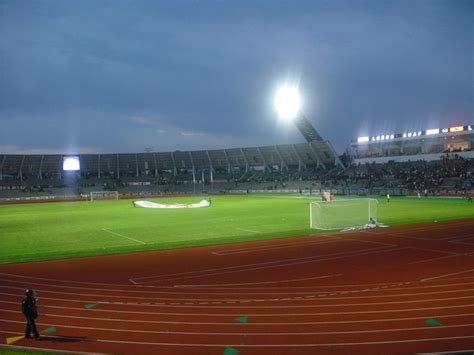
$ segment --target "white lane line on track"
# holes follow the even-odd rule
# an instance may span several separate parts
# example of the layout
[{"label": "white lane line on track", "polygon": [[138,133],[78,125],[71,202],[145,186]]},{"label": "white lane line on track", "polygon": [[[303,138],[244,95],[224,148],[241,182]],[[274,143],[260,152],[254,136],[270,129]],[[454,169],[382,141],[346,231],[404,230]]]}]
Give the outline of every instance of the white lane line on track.
[{"label": "white lane line on track", "polygon": [[412,249],[416,250],[427,251],[437,253],[441,253],[455,255],[464,255],[463,253],[451,252],[440,250],[424,248],[409,246]]},{"label": "white lane line on track", "polygon": [[[355,253],[334,257],[289,263],[256,268],[246,269],[224,272],[210,273],[192,276],[178,277],[173,278],[141,282],[141,284],[154,283],[156,282],[169,281],[180,279],[199,278],[204,278],[210,276],[214,276],[229,273],[251,271],[260,269],[292,266],[298,264],[313,263],[337,259],[356,257],[365,255],[389,252],[395,252],[410,248],[411,247],[395,248],[382,247],[361,253]],[[274,281],[270,281],[247,283],[238,283],[224,284],[220,283],[212,284],[185,284],[173,285],[178,288],[189,287],[198,288],[202,287],[211,288],[232,287],[245,285],[276,284],[293,282],[296,280],[276,280]],[[454,257],[459,255],[450,255],[442,257],[429,259],[420,261],[412,262],[406,264],[389,266],[382,268],[395,268],[403,266]],[[364,272],[371,269],[359,270],[359,272]],[[279,286],[282,288],[292,286]],[[330,287],[339,287],[337,286],[327,286]]]},{"label": "white lane line on track", "polygon": [[382,245],[387,246],[395,247],[400,246],[397,244],[386,243],[373,241],[360,239],[349,238],[345,238],[344,236],[343,240],[347,240],[359,242],[374,244]]},{"label": "white lane line on track", "polygon": [[[433,326],[423,327],[398,328],[386,329],[354,330],[350,331],[304,332],[260,332],[256,333],[246,332],[212,332],[170,331],[166,330],[162,331],[137,330],[133,329],[115,329],[111,328],[89,327],[56,324],[62,328],[81,329],[92,330],[118,332],[134,333],[155,334],[184,335],[224,336],[240,336],[245,335],[246,337],[265,336],[296,336],[319,335],[359,334],[370,333],[381,333],[406,331],[425,330],[442,329],[455,328],[470,327],[474,326],[474,323],[470,324],[442,325],[444,326],[433,328]],[[24,324],[24,321],[4,320],[0,320],[0,322]],[[45,323],[36,323],[39,325],[48,326],[51,324]]]},{"label": "white lane line on track", "polygon": [[[474,225],[474,218],[466,221],[456,221],[456,223],[449,223],[433,224],[427,225],[425,224],[421,226],[417,227],[410,226],[403,229],[400,229],[390,233],[393,234],[402,234],[419,231],[429,231],[433,232],[435,230],[434,227],[436,227],[436,232],[440,232],[441,230],[446,229],[451,233],[453,232],[453,227],[457,227],[456,228],[465,226]],[[372,231],[363,231],[374,235],[379,234],[385,234],[386,229],[381,230],[375,229]],[[443,222],[448,222],[447,220]]]},{"label": "white lane line on track", "polygon": [[[345,287],[365,287],[370,286],[379,287],[382,285],[386,285],[386,283],[379,284],[342,285],[334,286],[300,286],[291,287],[291,289],[311,289],[314,291],[308,292],[303,291],[293,292],[286,291],[289,287],[278,288],[280,287],[265,287],[264,290],[275,290],[267,292],[260,291],[260,288],[227,288],[223,287],[224,290],[252,290],[252,292],[242,292],[241,295],[255,295],[274,294],[276,290],[283,289],[282,293],[289,295],[312,294],[316,292],[324,293],[329,291],[323,290],[317,290],[323,287],[331,289]],[[209,292],[176,292],[154,291],[148,291],[149,286],[141,291],[129,290],[104,289],[81,287],[56,285],[33,282],[29,282],[21,287],[17,287],[17,289],[24,289],[33,285],[38,285],[46,287],[50,287],[70,289],[90,290],[99,291],[103,291],[110,295],[110,292],[125,292],[145,294],[162,294],[205,295]],[[403,291],[408,290],[446,288],[451,290],[455,286],[461,286],[474,285],[474,281],[469,282],[434,284],[429,285],[425,283],[423,286],[412,286],[408,288],[394,288],[391,290]],[[220,289],[222,288],[211,288],[213,295],[235,295],[235,291],[231,292],[215,292],[216,289]],[[401,286],[411,284],[416,284],[413,282],[397,282],[388,284],[391,286]],[[23,281],[0,279],[0,281],[23,284]],[[467,277],[463,278],[450,278],[449,281],[460,279],[466,279]],[[358,292],[361,290],[357,289],[348,291],[346,292]],[[45,291],[48,292],[53,292],[55,291]],[[2,285],[1,287],[8,287]],[[64,293],[62,292],[55,292],[58,293]],[[102,296],[105,294],[99,294]],[[73,294],[78,294],[77,292]]]},{"label": "white lane line on track", "polygon": [[131,240],[138,243],[142,244],[146,244],[145,242],[138,240],[134,238],[129,237],[116,232],[112,231],[108,229],[102,228],[101,230],[109,233],[126,239]]},{"label": "white lane line on track", "polygon": [[[39,277],[29,276],[14,274],[0,272],[0,275],[2,275],[19,278],[28,279],[28,281],[33,280],[53,281],[56,282],[64,282],[70,284],[81,284],[99,286],[115,286],[113,287],[125,286],[129,287],[131,285],[127,284],[118,284],[94,282],[75,281],[71,280],[63,280],[47,278]],[[72,286],[63,286],[66,287],[74,287]],[[64,287],[62,286],[56,286],[59,287]],[[79,288],[83,288],[81,287],[76,287]],[[163,288],[167,288],[165,287],[160,287]],[[136,292],[140,292],[142,291],[138,291]]]},{"label": "white lane line on track", "polygon": [[434,277],[422,279],[421,282],[424,282],[433,280],[446,277],[449,276],[457,275],[465,273],[474,271],[474,269],[469,269],[471,270],[465,270],[460,272],[447,274],[442,275]]},{"label": "white lane line on track", "polygon": [[322,241],[310,241],[279,245],[271,246],[260,246],[244,248],[234,249],[228,249],[221,251],[211,253],[214,255],[222,256],[238,254],[251,253],[271,250],[280,249],[293,248],[303,246],[310,246],[323,244],[327,244],[344,241],[340,238],[334,238],[334,239]]},{"label": "white lane line on track", "polygon": [[[115,343],[121,344],[166,346],[187,347],[192,347],[196,348],[203,347],[219,347],[254,348],[272,348],[289,347],[293,348],[302,347],[317,347],[340,346],[374,345],[389,344],[429,342],[466,339],[474,339],[474,336],[455,336],[453,337],[427,338],[423,339],[408,339],[370,342],[336,343],[316,343],[312,344],[308,343],[302,344],[244,344],[240,343],[236,344],[231,344],[225,343],[226,344],[189,343],[176,343],[132,341],[118,340],[93,339],[94,342]],[[44,338],[51,339],[66,339],[69,337],[62,337],[45,335]],[[18,332],[4,331],[0,331],[1,333],[12,334],[18,334]]]},{"label": "white lane line on track", "polygon": [[[247,316],[254,318],[297,317],[320,316],[329,316],[371,314],[408,312],[430,311],[429,315],[423,317],[405,318],[399,318],[396,320],[417,319],[425,319],[433,316],[433,311],[440,310],[466,308],[472,311],[472,303],[462,305],[418,308],[413,309],[377,310],[379,311],[365,311],[310,313],[294,313],[270,314],[266,313],[262,314],[246,313]],[[199,324],[220,325],[239,324],[241,323],[217,322],[201,322],[179,321],[174,320],[168,321],[142,320],[104,317],[91,317],[66,315],[47,313],[43,316],[52,317],[78,319],[96,320],[117,322],[121,322],[161,324]],[[208,317],[221,317],[225,318],[241,316],[238,312],[227,314],[215,313],[217,314],[208,313],[204,314],[200,313],[183,313],[161,312],[118,311],[114,311],[111,313],[136,314],[140,314],[162,316],[195,316],[201,319]],[[340,323],[361,322],[363,321],[352,321],[348,320],[332,322],[325,321],[321,322],[296,322],[292,323],[284,322],[274,323],[256,322],[252,322],[252,325],[277,324],[309,324]],[[0,311],[21,315],[21,311],[16,310],[0,309]],[[75,308],[56,306],[46,307],[51,308],[75,310],[80,310]],[[386,321],[383,319],[376,319],[372,320],[365,320],[362,322],[381,322]],[[111,311],[96,309],[92,309],[93,313],[102,313]],[[468,313],[463,313],[458,316],[470,315]]]},{"label": "white lane line on track", "polygon": [[[327,275],[311,277],[307,278],[295,279],[291,279],[272,281],[253,282],[247,283],[220,284],[219,283],[219,287],[224,286],[232,286],[255,285],[265,285],[283,283],[299,282],[303,281],[316,280],[337,277],[342,276],[342,274],[335,274],[333,275]],[[213,285],[174,285],[174,287],[184,289],[188,288],[205,287],[213,287]],[[290,285],[286,287],[291,287]]]},{"label": "white lane line on track", "polygon": [[[388,302],[349,303],[339,304],[329,304],[325,303],[319,304],[289,305],[273,305],[247,306],[246,308],[282,309],[312,308],[345,307],[349,307],[375,305],[411,304],[423,302],[425,303],[432,302],[452,301],[457,300],[474,299],[474,295],[470,296],[454,297],[447,298],[427,299],[408,300],[403,302],[403,300]],[[92,302],[105,305],[114,305],[127,304],[123,302],[109,302],[101,301],[79,300],[72,300],[48,297],[41,297],[45,300],[62,301],[77,303],[83,303],[87,304]],[[175,305],[172,303],[160,303],[156,302],[155,304],[163,304],[165,308],[201,308],[196,304],[208,304],[208,302],[202,302],[196,301],[194,306],[189,306],[182,304]],[[211,308],[228,309],[234,309],[230,306],[214,306]],[[346,298],[326,298],[325,301],[340,300],[340,299],[344,300]],[[257,302],[255,299],[247,300],[237,300],[237,302]],[[281,298],[281,301],[288,301],[293,300],[292,298]],[[352,297],[359,299],[366,299],[372,297]],[[8,301],[0,300],[0,303],[11,303]],[[0,293],[0,294],[13,296],[15,294]],[[327,295],[318,295],[318,297],[324,297]],[[113,312],[115,310],[108,310],[109,312]],[[257,300],[260,302],[267,300]],[[150,304],[149,307],[155,306]],[[53,306],[44,306],[47,307],[55,307]]]},{"label": "white lane line on track", "polygon": [[[254,263],[243,265],[215,268],[184,272],[169,274],[148,276],[142,277],[135,277],[132,279],[138,283],[145,283],[138,280],[155,279],[159,279],[158,281],[164,281],[160,279],[167,278],[168,281],[170,277],[188,275],[193,275],[198,273],[219,271],[224,270],[229,270],[240,269],[244,267],[253,267],[267,265],[279,265],[283,262],[288,262],[308,260],[318,260],[322,258],[326,258],[332,256],[347,256],[358,253],[369,251],[385,250],[390,249],[387,247],[381,247],[377,248],[369,249],[347,251],[313,256],[280,260],[267,262]],[[284,263],[283,266],[290,265],[292,264]],[[398,250],[405,249],[406,248],[402,248]]]},{"label": "white lane line on track", "polygon": [[[200,278],[233,273],[246,272],[265,269],[279,268],[310,263],[314,263],[331,260],[344,258],[364,256],[365,255],[375,254],[394,251],[399,251],[406,248],[395,248],[391,249],[387,247],[382,247],[360,251],[355,251],[348,253],[334,253],[337,254],[343,254],[338,256],[328,257],[323,256],[313,257],[309,257],[294,259],[288,259],[291,260],[296,260],[297,261],[284,262],[288,260],[264,263],[267,266],[251,267],[250,268],[246,265],[237,267],[232,267],[233,270],[198,274],[196,275],[188,275],[192,273],[195,274],[203,271],[185,273],[181,276],[166,278],[162,278],[166,275],[159,276],[154,280],[142,282],[138,282],[140,284],[154,283],[159,282],[193,278]],[[216,270],[230,269],[228,268],[223,268]],[[221,284],[214,284],[217,286],[221,286]],[[137,277],[133,279],[137,281]]]},{"label": "white lane line on track", "polygon": [[[120,296],[98,293],[100,294],[74,293],[59,291],[47,291],[37,287],[37,292],[59,295],[69,295],[90,297],[115,298],[124,299],[153,300],[192,301],[238,301],[242,299],[214,298],[210,299],[202,298],[184,298],[144,297],[128,296],[118,295]],[[451,287],[446,291],[440,291],[407,293],[374,295],[356,296],[346,296],[338,298],[329,298],[336,300],[345,300],[362,298],[366,299],[371,298],[400,297],[413,296],[440,295],[439,294],[466,292],[473,291],[472,287],[465,289],[453,289]],[[334,294],[338,295],[359,293],[366,290],[373,291],[382,291],[382,289],[388,290],[389,287],[393,287],[396,285],[386,285],[364,290],[336,291]],[[24,287],[8,286],[0,285],[0,289],[24,290]],[[288,293],[284,292],[283,295],[294,295],[293,300],[296,295],[306,295],[309,293]],[[413,287],[408,290],[417,289],[433,288],[430,286],[425,287]],[[322,296],[327,295],[327,292],[311,292],[311,295],[318,293]],[[406,291],[408,289],[390,288],[389,291],[398,290]],[[4,293],[7,295],[13,295],[21,297],[21,293],[17,295]],[[201,293],[202,296],[206,296],[208,293]],[[472,285],[473,283],[462,284],[465,285]],[[69,298],[63,300],[73,300]],[[106,302],[112,304],[115,302]],[[261,295],[256,293],[255,295]],[[274,293],[269,294],[274,295]],[[269,299],[273,300],[274,298]]]},{"label": "white lane line on track", "polygon": [[460,235],[451,235],[447,237],[440,238],[436,238],[433,240],[440,241],[455,242],[456,240],[461,239],[469,238],[473,236],[474,236],[474,234],[472,233],[466,234],[464,233]]}]

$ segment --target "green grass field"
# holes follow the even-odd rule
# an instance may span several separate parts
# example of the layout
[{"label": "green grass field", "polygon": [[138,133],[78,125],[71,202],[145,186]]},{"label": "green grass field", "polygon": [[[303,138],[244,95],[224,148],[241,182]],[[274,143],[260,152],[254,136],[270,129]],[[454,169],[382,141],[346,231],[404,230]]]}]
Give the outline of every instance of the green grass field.
[{"label": "green grass field", "polygon": [[[195,209],[146,209],[133,207],[131,200],[10,205],[0,205],[0,263],[7,263],[121,253],[127,252],[175,248],[303,235],[318,232],[309,228],[309,197],[285,196],[214,196],[212,207]],[[474,206],[461,199],[437,198],[392,198],[389,204],[383,199],[379,199],[378,220],[390,226],[397,225],[458,219],[474,217]],[[200,197],[175,197],[149,200],[161,203],[192,203],[200,201]]]}]

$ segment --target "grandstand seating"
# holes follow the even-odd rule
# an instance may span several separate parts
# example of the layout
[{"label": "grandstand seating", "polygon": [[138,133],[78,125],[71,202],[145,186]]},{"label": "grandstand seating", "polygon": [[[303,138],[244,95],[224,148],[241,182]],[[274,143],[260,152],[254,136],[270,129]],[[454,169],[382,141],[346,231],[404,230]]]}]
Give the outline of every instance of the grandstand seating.
[{"label": "grandstand seating", "polygon": [[268,191],[286,190],[318,193],[325,190],[343,194],[406,194],[427,189],[430,193],[447,191],[454,193],[474,187],[474,160],[464,152],[442,157],[438,154],[429,162],[419,160],[431,155],[416,155],[416,161],[394,162],[391,156],[382,164],[354,164],[344,170],[327,141],[314,141],[309,143],[213,150],[80,155],[81,172],[62,172],[63,155],[0,155],[0,197],[27,196],[78,195],[100,190],[118,190],[123,194],[189,193],[206,192],[245,191],[249,190]]}]

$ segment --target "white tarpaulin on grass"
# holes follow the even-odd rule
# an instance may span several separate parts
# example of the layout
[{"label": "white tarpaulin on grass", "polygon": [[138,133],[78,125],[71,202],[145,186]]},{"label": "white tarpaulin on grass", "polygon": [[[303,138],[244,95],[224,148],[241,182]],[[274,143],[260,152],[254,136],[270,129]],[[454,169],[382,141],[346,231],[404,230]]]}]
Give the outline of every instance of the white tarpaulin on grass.
[{"label": "white tarpaulin on grass", "polygon": [[210,205],[210,201],[206,200],[201,200],[200,202],[192,204],[161,204],[148,201],[135,201],[133,202],[136,207],[151,208],[159,208],[163,209],[176,208],[194,208],[209,207]]}]

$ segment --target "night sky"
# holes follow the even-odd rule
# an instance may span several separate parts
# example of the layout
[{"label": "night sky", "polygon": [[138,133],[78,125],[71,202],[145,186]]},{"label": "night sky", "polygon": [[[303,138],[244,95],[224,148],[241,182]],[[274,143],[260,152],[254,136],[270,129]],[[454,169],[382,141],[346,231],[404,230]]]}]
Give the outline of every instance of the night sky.
[{"label": "night sky", "polygon": [[150,147],[157,151],[211,149],[305,142],[293,125],[279,122],[273,107],[273,96],[278,85],[288,80],[299,83],[305,115],[322,135],[341,153],[351,140],[363,135],[374,135],[474,123],[474,1],[401,0],[295,1],[137,1],[38,1],[0,0],[0,153],[80,153],[141,152]]}]

